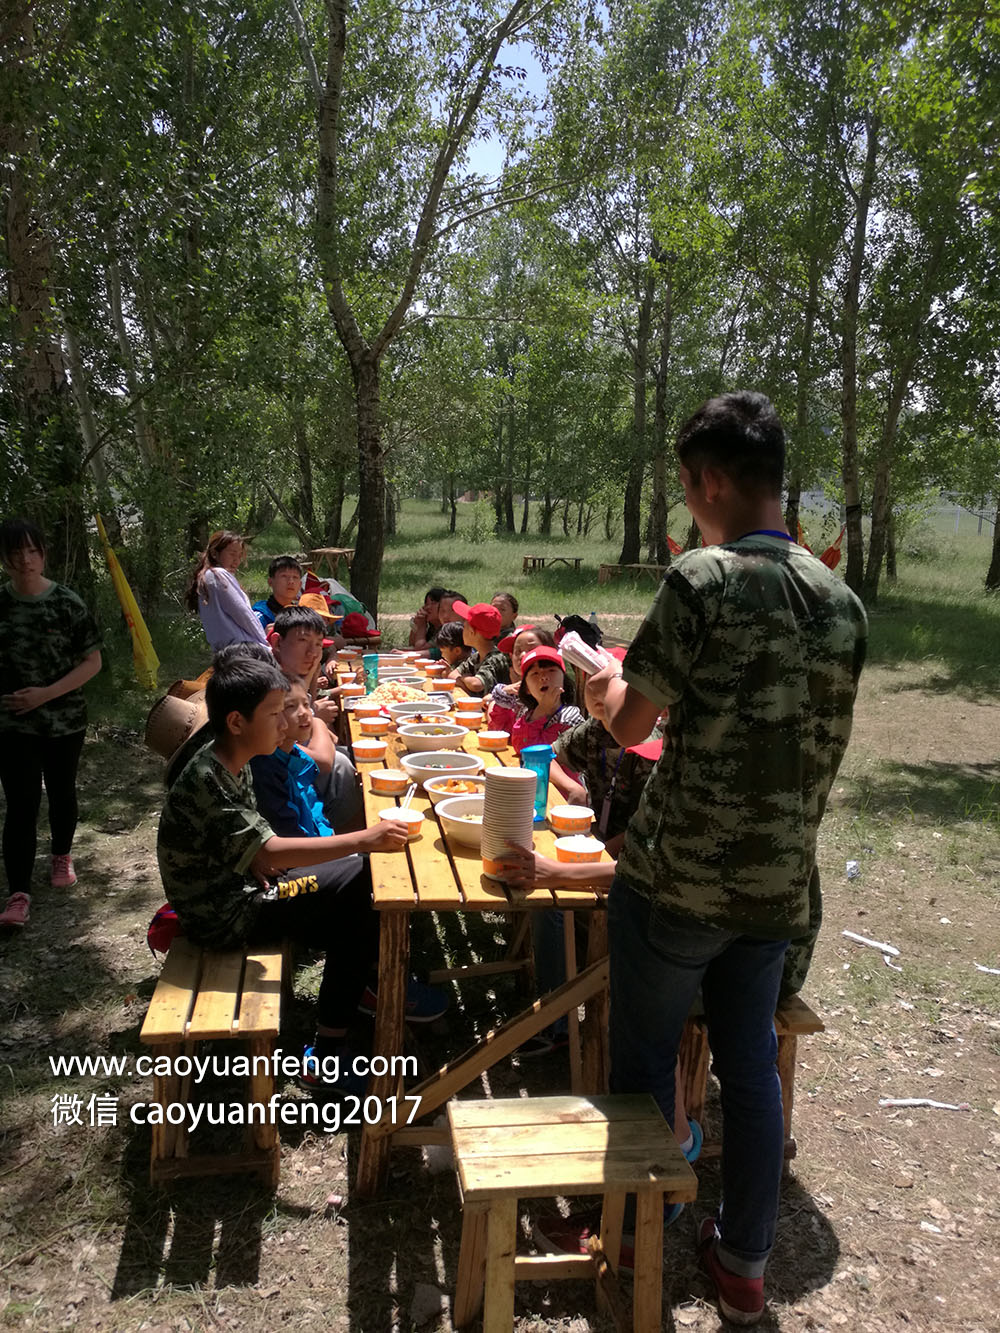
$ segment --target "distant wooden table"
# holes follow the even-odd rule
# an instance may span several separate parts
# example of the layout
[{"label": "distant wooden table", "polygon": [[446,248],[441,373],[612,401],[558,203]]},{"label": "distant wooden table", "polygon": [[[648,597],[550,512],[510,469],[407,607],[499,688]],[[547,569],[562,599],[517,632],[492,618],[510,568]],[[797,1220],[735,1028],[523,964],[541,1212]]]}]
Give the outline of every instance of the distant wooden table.
[{"label": "distant wooden table", "polygon": [[598,584],[604,584],[623,574],[630,574],[636,577],[646,575],[655,581],[663,577],[669,566],[656,564],[600,564],[598,575]]},{"label": "distant wooden table", "polygon": [[[426,816],[421,837],[408,845],[404,853],[373,853],[370,858],[374,903],[380,918],[380,951],[373,1056],[397,1057],[403,1052],[411,913],[416,911],[521,912],[525,909],[564,908],[567,982],[494,1031],[407,1093],[420,1098],[417,1120],[431,1115],[455,1094],[565,1013],[569,1019],[571,1078],[574,1091],[598,1093],[607,1090],[607,933],[604,895],[588,889],[514,889],[483,877],[479,851],[446,839],[429,798],[418,794],[410,804]],[[387,1108],[376,1123],[363,1125],[356,1188],[359,1197],[373,1197],[383,1186],[391,1147],[448,1141],[446,1132],[427,1125],[405,1126],[411,1103],[402,1101],[403,1083],[397,1071],[373,1076],[368,1093]],[[431,975],[431,980],[492,975],[522,966],[513,960],[516,940],[505,961],[483,963]],[[590,924],[587,965],[577,973],[573,911],[588,910]],[[399,799],[372,794],[365,764],[361,764],[366,820],[370,826],[382,809],[396,806]],[[479,750],[472,732],[465,746],[488,766],[517,766],[519,760],[511,748],[495,754]],[[534,831],[534,848],[553,857],[555,834],[546,827]],[[402,743],[390,733],[385,766],[397,765]],[[577,1041],[577,1007],[586,1002],[586,1015]],[[550,802],[557,805],[564,799],[550,786]],[[389,1098],[398,1098],[395,1115]],[[351,714],[352,735],[357,722]]]},{"label": "distant wooden table", "polygon": [[316,548],[309,551],[309,555],[316,573],[325,565],[332,578],[338,579],[339,561],[341,557],[345,558],[348,568],[351,567],[356,548]]},{"label": "distant wooden table", "polygon": [[562,562],[567,568],[571,567],[578,572],[581,567],[582,557],[573,557],[546,555],[524,555],[522,562],[522,574],[534,572],[545,568],[547,563],[551,565]]}]

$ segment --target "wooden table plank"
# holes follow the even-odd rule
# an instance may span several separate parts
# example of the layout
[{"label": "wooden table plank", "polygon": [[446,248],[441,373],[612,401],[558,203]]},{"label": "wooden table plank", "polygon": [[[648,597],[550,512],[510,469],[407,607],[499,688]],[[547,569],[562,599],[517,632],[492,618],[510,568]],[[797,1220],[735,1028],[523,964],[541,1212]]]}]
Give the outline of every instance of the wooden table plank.
[{"label": "wooden table plank", "polygon": [[283,954],[281,949],[270,951],[247,954],[237,1027],[240,1034],[258,1038],[278,1035],[280,1027],[281,993]]},{"label": "wooden table plank", "polygon": [[449,1118],[456,1129],[474,1129],[487,1126],[493,1127],[568,1123],[575,1124],[617,1121],[660,1123],[663,1115],[649,1094],[585,1095],[548,1096],[527,1100],[523,1098],[474,1099],[449,1102],[448,1110]]},{"label": "wooden table plank", "polygon": [[[678,1149],[675,1155],[665,1151],[655,1155],[644,1147],[623,1147],[559,1156],[559,1192],[564,1195],[603,1193],[606,1186],[625,1185],[641,1193],[645,1189],[663,1191],[673,1201],[692,1201],[697,1195],[696,1177]],[[499,1194],[523,1197],[543,1197],[552,1195],[552,1157],[545,1153],[515,1158],[477,1160],[475,1173],[462,1171],[460,1180],[464,1199],[472,1199]]]}]

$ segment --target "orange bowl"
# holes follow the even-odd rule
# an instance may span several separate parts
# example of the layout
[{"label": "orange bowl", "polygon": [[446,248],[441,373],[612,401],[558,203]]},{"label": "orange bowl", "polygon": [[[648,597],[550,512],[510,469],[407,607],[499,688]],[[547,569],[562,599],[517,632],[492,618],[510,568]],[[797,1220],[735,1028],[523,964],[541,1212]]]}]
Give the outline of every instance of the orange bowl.
[{"label": "orange bowl", "polygon": [[345,683],[340,688],[340,693],[342,698],[360,698],[364,696],[365,690],[364,685],[353,683]]},{"label": "orange bowl", "polygon": [[588,807],[571,805],[562,805],[552,807],[549,812],[549,822],[555,831],[566,834],[580,833],[584,834],[589,833],[594,819],[594,811]]},{"label": "orange bowl", "polygon": [[422,826],[424,818],[423,812],[411,808],[403,809],[396,807],[390,807],[379,811],[379,819],[383,821],[394,820],[402,821],[408,825],[408,842],[421,837]]},{"label": "orange bowl", "polygon": [[399,795],[404,794],[411,781],[407,774],[401,769],[383,769],[381,770],[372,770],[369,774],[371,790],[375,793],[383,795]]},{"label": "orange bowl", "polygon": [[389,727],[389,722],[380,715],[372,717],[363,717],[358,720],[362,737],[377,737],[385,734]]},{"label": "orange bowl", "polygon": [[364,738],[355,741],[352,746],[355,758],[361,762],[384,761],[386,755],[387,745],[385,741],[371,738]]},{"label": "orange bowl", "polygon": [[354,705],[353,710],[357,718],[371,718],[377,716],[381,713],[381,705],[376,702],[370,702],[366,700],[361,700]]},{"label": "orange bowl", "polygon": [[587,863],[598,862],[604,849],[604,844],[599,839],[578,834],[554,840],[557,860],[564,863]]},{"label": "orange bowl", "polygon": [[510,742],[510,734],[505,731],[483,731],[478,733],[477,740],[480,749],[496,752],[507,748]]}]

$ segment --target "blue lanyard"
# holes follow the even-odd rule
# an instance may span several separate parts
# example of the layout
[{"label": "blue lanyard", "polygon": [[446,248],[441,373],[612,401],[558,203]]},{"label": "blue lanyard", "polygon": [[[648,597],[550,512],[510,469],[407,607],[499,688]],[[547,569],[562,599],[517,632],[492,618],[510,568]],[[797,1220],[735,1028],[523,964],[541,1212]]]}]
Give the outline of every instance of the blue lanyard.
[{"label": "blue lanyard", "polygon": [[784,531],[762,529],[764,530],[755,530],[742,534],[738,541],[757,535],[762,535],[782,539],[794,544],[794,538]]}]

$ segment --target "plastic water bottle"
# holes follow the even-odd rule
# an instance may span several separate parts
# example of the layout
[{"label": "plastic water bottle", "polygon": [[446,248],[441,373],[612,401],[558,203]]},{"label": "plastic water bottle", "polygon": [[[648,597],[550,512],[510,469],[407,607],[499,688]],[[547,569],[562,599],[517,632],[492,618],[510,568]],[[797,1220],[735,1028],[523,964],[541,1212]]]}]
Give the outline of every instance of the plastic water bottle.
[{"label": "plastic water bottle", "polygon": [[589,616],[588,623],[592,626],[596,628],[598,627],[598,622],[596,612],[592,611]]},{"label": "plastic water bottle", "polygon": [[520,754],[522,766],[533,771],[536,775],[537,782],[535,795],[533,823],[537,825],[545,822],[547,806],[549,769],[555,753],[548,743],[524,747]]},{"label": "plastic water bottle", "polygon": [[370,694],[376,687],[378,683],[378,653],[373,653],[363,654],[362,660],[364,672],[364,681],[366,693]]}]

